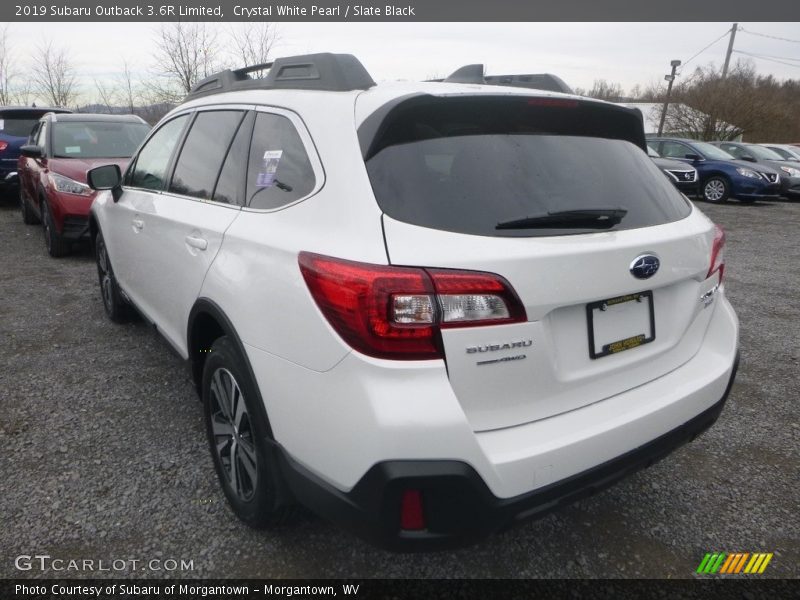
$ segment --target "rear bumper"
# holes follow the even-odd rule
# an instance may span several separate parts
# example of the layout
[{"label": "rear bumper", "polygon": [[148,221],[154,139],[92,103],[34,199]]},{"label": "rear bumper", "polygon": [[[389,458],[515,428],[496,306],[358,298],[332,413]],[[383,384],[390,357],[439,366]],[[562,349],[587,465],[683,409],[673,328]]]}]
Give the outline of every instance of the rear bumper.
[{"label": "rear bumper", "polygon": [[[328,373],[313,374],[283,362],[267,367],[274,358],[247,348],[257,377],[267,375],[260,388],[278,391],[279,370],[292,372],[292,402],[285,407],[302,429],[290,432],[277,404],[266,405],[276,438],[282,472],[296,498],[314,511],[378,545],[400,551],[444,549],[473,542],[520,519],[535,517],[595,492],[665,456],[712,425],[722,409],[733,382],[738,364],[738,319],[723,294],[715,304],[705,341],[697,354],[685,364],[658,379],[602,401],[523,425],[475,433],[461,414],[456,400],[448,401],[444,387],[436,388],[443,375],[433,366],[412,376],[401,370],[387,373],[385,366],[372,374],[352,355]],[[424,531],[400,530],[400,504],[404,490],[421,490],[426,526]],[[343,403],[337,404],[333,389],[351,383]],[[319,400],[313,410],[297,404],[296,397]],[[419,388],[414,381],[427,373],[428,379]],[[358,371],[351,371],[347,364],[358,361]]]},{"label": "rear bumper", "polygon": [[[351,491],[343,492],[328,484],[294,461],[281,448],[279,460],[283,476],[298,500],[319,514],[343,526],[376,545],[395,551],[437,550],[461,546],[478,540],[521,520],[540,517],[555,509],[596,493],[627,476],[650,466],[682,445],[694,439],[714,424],[722,410],[734,381],[738,364],[738,353],[721,399],[692,419],[651,441],[620,456],[565,479],[527,493],[510,498],[497,498],[489,489],[476,470],[464,462],[411,460],[382,462],[373,466]],[[426,529],[419,531],[406,531],[399,528],[402,495],[405,490],[420,490]]]},{"label": "rear bumper", "polygon": [[19,179],[17,171],[15,170],[8,171],[4,170],[0,170],[0,189],[13,189],[18,187],[19,183]]}]

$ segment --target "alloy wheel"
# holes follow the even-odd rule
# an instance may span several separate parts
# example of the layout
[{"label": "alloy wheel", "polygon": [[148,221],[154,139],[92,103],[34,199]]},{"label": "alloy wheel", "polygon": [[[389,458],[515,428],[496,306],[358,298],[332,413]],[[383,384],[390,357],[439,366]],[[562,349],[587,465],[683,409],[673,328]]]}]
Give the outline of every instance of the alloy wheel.
[{"label": "alloy wheel", "polygon": [[256,488],[258,466],[253,427],[241,389],[231,372],[223,368],[219,368],[213,373],[210,389],[211,416],[214,446],[227,482],[232,490],[241,500],[246,501],[252,498]]},{"label": "alloy wheel", "polygon": [[720,201],[725,196],[725,185],[722,181],[715,179],[707,183],[705,187],[705,195],[707,200],[714,202]]},{"label": "alloy wheel", "polygon": [[107,309],[111,310],[113,306],[113,291],[111,275],[106,248],[104,243],[100,241],[97,252],[97,261],[100,272],[101,286],[101,290],[104,303]]}]

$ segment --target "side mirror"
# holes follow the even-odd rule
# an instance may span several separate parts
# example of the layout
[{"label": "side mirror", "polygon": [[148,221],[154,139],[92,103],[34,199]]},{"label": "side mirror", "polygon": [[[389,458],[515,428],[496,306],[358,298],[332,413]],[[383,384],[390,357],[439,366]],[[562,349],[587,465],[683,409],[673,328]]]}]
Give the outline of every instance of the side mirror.
[{"label": "side mirror", "polygon": [[20,152],[23,156],[31,158],[41,158],[44,156],[43,147],[33,144],[27,144],[20,147]]},{"label": "side mirror", "polygon": [[687,153],[686,155],[685,153],[685,158],[692,160],[701,160],[701,158],[698,154],[692,153]]},{"label": "side mirror", "polygon": [[754,157],[750,155],[742,155],[740,158],[743,160],[750,162],[757,162],[757,159]]},{"label": "side mirror", "polygon": [[118,165],[113,164],[104,165],[90,169],[87,173],[87,182],[90,187],[95,190],[109,190],[119,185],[121,181],[121,171]]},{"label": "side mirror", "polygon": [[96,167],[87,171],[87,182],[90,188],[97,190],[112,190],[112,195],[115,202],[118,201],[121,194],[121,188],[122,174],[119,166],[115,164],[109,164]]}]

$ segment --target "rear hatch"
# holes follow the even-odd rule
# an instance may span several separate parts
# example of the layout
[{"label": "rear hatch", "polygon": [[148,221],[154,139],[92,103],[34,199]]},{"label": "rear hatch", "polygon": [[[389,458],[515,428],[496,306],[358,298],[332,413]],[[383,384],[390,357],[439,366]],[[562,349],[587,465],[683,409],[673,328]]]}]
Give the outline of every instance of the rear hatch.
[{"label": "rear hatch", "polygon": [[502,275],[516,292],[527,316],[525,322],[477,327],[448,327],[441,332],[450,383],[475,431],[507,427],[542,419],[602,400],[662,376],[689,360],[699,349],[712,312],[698,299],[715,286],[719,275],[708,276],[714,228],[665,178],[646,154],[640,116],[616,106],[565,98],[461,96],[443,97],[424,96],[406,100],[387,112],[369,140],[362,136],[362,147],[375,196],[382,210],[387,251],[391,264],[482,271]]}]

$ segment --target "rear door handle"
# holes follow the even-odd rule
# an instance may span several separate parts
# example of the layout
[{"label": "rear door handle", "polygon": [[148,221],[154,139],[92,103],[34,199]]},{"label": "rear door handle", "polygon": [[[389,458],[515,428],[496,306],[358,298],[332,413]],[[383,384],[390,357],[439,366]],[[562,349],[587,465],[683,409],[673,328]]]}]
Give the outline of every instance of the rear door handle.
[{"label": "rear door handle", "polygon": [[139,230],[143,229],[144,225],[144,221],[140,219],[132,219],[132,224],[135,229]]},{"label": "rear door handle", "polygon": [[188,245],[192,247],[203,251],[207,249],[208,243],[206,239],[200,237],[190,236],[186,236],[185,240]]}]

